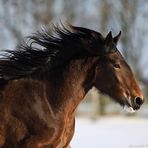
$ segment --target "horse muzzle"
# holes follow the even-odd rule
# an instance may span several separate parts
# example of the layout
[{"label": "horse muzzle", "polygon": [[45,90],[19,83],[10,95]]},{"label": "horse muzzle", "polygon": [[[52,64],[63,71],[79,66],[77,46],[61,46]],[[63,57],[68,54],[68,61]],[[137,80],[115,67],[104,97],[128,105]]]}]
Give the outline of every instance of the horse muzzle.
[{"label": "horse muzzle", "polygon": [[139,109],[140,109],[140,108],[144,101],[144,99],[140,97],[135,97],[135,98],[129,101],[128,104],[124,106],[124,109],[128,112],[132,113]]}]

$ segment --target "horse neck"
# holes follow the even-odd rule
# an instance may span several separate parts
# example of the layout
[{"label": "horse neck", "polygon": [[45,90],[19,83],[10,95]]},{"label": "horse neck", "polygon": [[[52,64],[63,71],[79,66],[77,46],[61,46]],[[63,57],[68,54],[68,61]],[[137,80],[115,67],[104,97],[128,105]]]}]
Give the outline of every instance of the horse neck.
[{"label": "horse neck", "polygon": [[60,111],[68,113],[69,112],[70,113],[74,111],[78,104],[79,104],[93,84],[93,78],[95,61],[97,61],[93,58],[91,57],[89,58],[75,60],[69,61],[71,62],[63,67],[61,67],[57,68],[51,71],[50,71],[48,76],[49,80],[47,84],[48,100],[51,106],[56,112]]}]

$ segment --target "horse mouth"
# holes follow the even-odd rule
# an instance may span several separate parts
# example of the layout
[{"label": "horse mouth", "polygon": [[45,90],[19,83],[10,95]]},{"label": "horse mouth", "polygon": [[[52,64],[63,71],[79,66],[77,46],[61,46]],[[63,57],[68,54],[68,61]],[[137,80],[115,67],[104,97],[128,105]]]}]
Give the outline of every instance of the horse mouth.
[{"label": "horse mouth", "polygon": [[123,108],[125,108],[123,109],[130,113],[133,113],[140,109],[140,106],[135,105],[131,102],[130,101],[126,102]]},{"label": "horse mouth", "polygon": [[125,111],[131,113],[133,113],[137,110],[133,108],[133,107],[125,105],[124,108]]},{"label": "horse mouth", "polygon": [[123,108],[126,112],[133,113],[140,109],[140,106],[138,106],[134,104],[133,100],[125,98],[124,99],[123,103],[122,101]]}]

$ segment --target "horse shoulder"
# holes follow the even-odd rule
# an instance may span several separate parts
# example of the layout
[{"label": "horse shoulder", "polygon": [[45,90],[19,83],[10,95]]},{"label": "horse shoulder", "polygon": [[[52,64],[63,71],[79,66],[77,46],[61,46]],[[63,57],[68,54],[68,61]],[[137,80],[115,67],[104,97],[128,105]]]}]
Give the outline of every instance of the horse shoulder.
[{"label": "horse shoulder", "polygon": [[[8,139],[8,135],[10,132],[12,136],[17,137],[14,141],[18,141],[17,142],[21,141],[27,137],[29,137],[28,139],[23,142],[24,143],[30,146],[37,145],[47,145],[51,143],[55,139],[56,139],[58,134],[59,130],[58,130],[61,125],[56,118],[52,109],[48,101],[43,84],[37,81],[33,81],[29,82],[25,80],[15,80],[8,84],[3,93],[3,101],[0,105],[3,104],[3,109],[7,110],[7,114],[5,119],[8,119],[7,123],[2,122],[1,126],[3,125],[5,129],[5,133],[7,131],[8,127],[6,127],[8,122],[10,124],[9,128],[10,128],[9,132],[5,134],[1,134],[2,129],[0,132],[1,139],[6,138],[4,139]],[[3,145],[4,141],[0,141]],[[35,134],[37,135],[35,136],[31,136]],[[1,116],[0,116],[1,119],[3,117]],[[34,141],[33,145],[32,141]]]}]

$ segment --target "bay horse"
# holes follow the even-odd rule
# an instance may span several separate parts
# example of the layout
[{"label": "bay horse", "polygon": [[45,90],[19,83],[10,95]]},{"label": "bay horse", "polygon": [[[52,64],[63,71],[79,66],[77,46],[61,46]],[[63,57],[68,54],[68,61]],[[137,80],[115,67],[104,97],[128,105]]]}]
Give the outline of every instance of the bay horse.
[{"label": "bay horse", "polygon": [[138,110],[144,101],[142,93],[138,84],[130,68],[119,51],[116,46],[121,34],[121,31],[117,36],[113,37],[110,31],[105,38],[99,32],[84,28],[70,25],[68,26],[63,25],[59,26],[54,26],[53,29],[45,29],[29,36],[27,40],[23,42],[14,50],[6,50],[2,52],[0,59],[0,147],[5,148],[66,148],[70,147],[70,142],[74,134],[75,120],[75,110],[86,94],[94,85],[100,92],[107,94],[122,106],[126,106],[132,110]]}]

